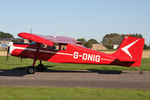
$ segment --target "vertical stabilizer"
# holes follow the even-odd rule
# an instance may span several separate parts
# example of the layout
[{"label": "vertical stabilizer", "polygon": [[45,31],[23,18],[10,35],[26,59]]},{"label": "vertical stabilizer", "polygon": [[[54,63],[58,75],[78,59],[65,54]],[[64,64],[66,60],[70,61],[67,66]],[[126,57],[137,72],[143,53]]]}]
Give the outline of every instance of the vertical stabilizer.
[{"label": "vertical stabilizer", "polygon": [[137,66],[137,67],[141,65],[142,51],[143,53],[144,39],[142,38],[138,38],[127,36],[125,36],[125,37],[119,48],[113,55],[116,56],[117,60],[121,61],[134,62],[134,63],[129,66]]}]

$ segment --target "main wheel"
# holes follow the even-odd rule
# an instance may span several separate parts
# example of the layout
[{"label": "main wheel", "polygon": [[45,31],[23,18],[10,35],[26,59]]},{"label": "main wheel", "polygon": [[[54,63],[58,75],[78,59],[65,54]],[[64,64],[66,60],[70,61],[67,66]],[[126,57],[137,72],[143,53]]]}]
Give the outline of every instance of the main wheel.
[{"label": "main wheel", "polygon": [[46,71],[46,68],[43,64],[39,64],[36,69],[38,70],[36,71],[43,72],[45,69]]},{"label": "main wheel", "polygon": [[140,71],[139,74],[143,74],[143,71]]},{"label": "main wheel", "polygon": [[32,74],[34,74],[36,70],[35,69],[34,67],[28,67],[27,69],[27,73]]}]

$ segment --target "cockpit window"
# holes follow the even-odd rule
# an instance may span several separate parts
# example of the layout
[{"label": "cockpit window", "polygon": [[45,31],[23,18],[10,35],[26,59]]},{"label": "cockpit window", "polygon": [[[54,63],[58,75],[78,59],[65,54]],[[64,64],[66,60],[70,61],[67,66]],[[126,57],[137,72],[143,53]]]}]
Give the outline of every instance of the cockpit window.
[{"label": "cockpit window", "polygon": [[44,44],[41,44],[40,47],[42,48],[46,48],[48,46]]},{"label": "cockpit window", "polygon": [[32,43],[23,43],[17,42],[13,42],[13,44],[17,44],[26,45],[35,45]]},{"label": "cockpit window", "polygon": [[61,45],[61,50],[66,50],[66,45]]},{"label": "cockpit window", "polygon": [[37,43],[33,41],[30,43],[34,45]]},{"label": "cockpit window", "polygon": [[54,47],[50,46],[47,45],[46,49],[55,50],[55,47],[53,46]]},{"label": "cockpit window", "polygon": [[66,45],[64,44],[55,44],[52,46],[50,46],[43,44],[42,43],[41,48],[43,48],[57,51],[62,50],[66,50]]}]

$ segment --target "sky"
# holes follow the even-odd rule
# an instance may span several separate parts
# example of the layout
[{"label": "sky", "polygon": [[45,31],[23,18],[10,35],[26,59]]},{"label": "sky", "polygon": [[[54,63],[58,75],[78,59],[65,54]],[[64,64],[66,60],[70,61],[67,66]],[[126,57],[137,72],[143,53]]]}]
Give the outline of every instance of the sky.
[{"label": "sky", "polygon": [[12,34],[16,37],[19,32],[30,32],[32,27],[32,33],[37,34],[61,36],[66,36],[76,38],[82,38],[89,39],[93,38],[100,42],[105,35],[111,33],[127,34],[138,33],[143,35],[146,40],[146,44],[150,44],[150,0],[0,0],[0,31],[7,32]]}]

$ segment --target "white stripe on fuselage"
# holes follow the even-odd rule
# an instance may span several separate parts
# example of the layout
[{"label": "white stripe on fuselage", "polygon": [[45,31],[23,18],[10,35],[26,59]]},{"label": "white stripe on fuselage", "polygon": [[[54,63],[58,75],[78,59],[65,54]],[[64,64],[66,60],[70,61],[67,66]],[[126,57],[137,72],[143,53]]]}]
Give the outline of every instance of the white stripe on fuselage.
[{"label": "white stripe on fuselage", "polygon": [[[18,47],[17,47],[12,44],[11,46],[10,53],[11,54],[13,50],[18,49],[32,51],[37,51],[37,49],[30,48]],[[54,54],[58,54],[65,55],[73,56],[73,54],[64,53],[51,51],[41,50],[38,51],[41,52]]]},{"label": "white stripe on fuselage", "polygon": [[[18,49],[32,51],[37,51],[37,49],[30,48],[18,47],[17,47],[12,44],[10,46],[10,54],[11,54],[13,50]],[[73,56],[73,54],[65,53],[57,52],[44,50],[39,50],[39,52],[41,52],[53,54],[57,54],[64,55]],[[101,58],[101,60],[109,61],[113,61],[114,60],[110,59]],[[82,55],[78,55],[81,57],[82,57]]]},{"label": "white stripe on fuselage", "polygon": [[48,53],[57,54],[68,55],[72,56],[73,54],[64,53],[51,51],[41,50],[38,51]]}]

